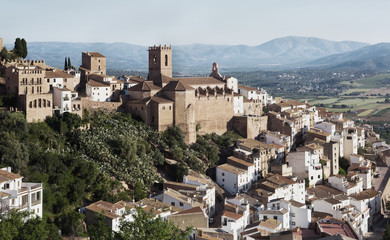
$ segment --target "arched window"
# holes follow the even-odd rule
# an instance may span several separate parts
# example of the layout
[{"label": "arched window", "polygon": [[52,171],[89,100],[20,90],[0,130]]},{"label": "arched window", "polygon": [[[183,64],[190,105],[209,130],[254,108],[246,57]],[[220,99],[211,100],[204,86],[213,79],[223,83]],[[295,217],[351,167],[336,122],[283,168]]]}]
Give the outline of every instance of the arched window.
[{"label": "arched window", "polygon": [[34,100],[34,108],[38,107],[37,106],[37,100]]},{"label": "arched window", "polygon": [[44,99],[43,102],[43,107],[46,107],[46,99]]},{"label": "arched window", "polygon": [[32,108],[33,106],[32,101],[30,101],[29,104],[29,108]]},{"label": "arched window", "polygon": [[47,106],[50,107],[50,101],[47,101]]},{"label": "arched window", "polygon": [[43,107],[42,106],[42,100],[40,99],[39,98],[38,103],[39,108]]}]

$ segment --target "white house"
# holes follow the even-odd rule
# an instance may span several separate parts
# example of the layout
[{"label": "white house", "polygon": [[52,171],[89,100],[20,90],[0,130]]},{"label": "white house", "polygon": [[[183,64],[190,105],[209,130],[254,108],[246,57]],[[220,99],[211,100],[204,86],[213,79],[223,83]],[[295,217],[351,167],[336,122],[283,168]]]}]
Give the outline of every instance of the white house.
[{"label": "white house", "polygon": [[43,188],[42,183],[31,183],[22,181],[23,177],[17,174],[11,172],[11,167],[0,168],[0,214],[3,215],[7,213],[11,209],[17,209],[21,211],[28,211],[34,216],[42,217],[42,210]]},{"label": "white house", "polygon": [[225,209],[223,213],[222,214],[221,219],[222,229],[233,234],[234,238],[234,239],[238,239],[238,237],[241,231],[243,231],[246,226],[250,223],[250,209],[249,204],[238,204],[230,202],[226,201],[225,202]]},{"label": "white house", "polygon": [[303,151],[301,152],[290,152],[287,157],[288,165],[292,167],[293,175],[299,178],[307,178],[309,181],[309,185],[312,186],[318,184],[322,182],[323,175],[323,171],[319,156],[318,154],[313,154],[308,151]]},{"label": "white house", "polygon": [[328,182],[329,182],[331,186],[347,194],[348,195],[354,194],[363,191],[363,179],[361,178],[357,175],[353,173],[349,173],[347,177],[338,174],[338,175],[331,176],[328,178]]},{"label": "white house", "polygon": [[108,101],[108,103],[111,99],[112,92],[111,91],[110,84],[109,82],[105,83],[98,81],[93,80],[89,80],[86,84],[86,93],[89,98],[90,96],[93,101],[105,102]]},{"label": "white house", "polygon": [[351,195],[351,205],[355,206],[358,211],[363,212],[368,208],[370,209],[369,212],[370,216],[369,220],[368,225],[369,228],[373,226],[373,220],[375,216],[379,216],[381,211],[381,193],[372,189],[368,189],[359,193]]},{"label": "white house", "polygon": [[263,220],[272,219],[280,221],[282,224],[282,228],[289,229],[290,227],[290,219],[288,210],[281,208],[279,209],[268,209],[260,212],[259,215],[259,219]]},{"label": "white house", "polygon": [[301,203],[305,203],[305,185],[304,181],[296,181],[278,174],[269,174],[269,176],[263,179],[259,180],[257,185],[257,189],[253,190],[252,193],[256,196],[266,200],[266,203],[276,199],[294,200]]},{"label": "white house", "polygon": [[343,130],[344,150],[344,157],[349,160],[350,160],[350,156],[353,154],[357,154],[358,150],[358,138],[357,129],[355,128],[347,128]]},{"label": "white house", "polygon": [[250,189],[251,185],[255,180],[255,171],[254,164],[245,161],[232,156],[228,158],[228,163],[217,166],[216,173],[217,184],[223,188],[229,193],[233,195],[240,192],[245,192]]},{"label": "white house", "polygon": [[200,207],[203,209],[204,207],[202,203],[200,203],[196,197],[190,197],[173,189],[169,188],[167,188],[161,194],[154,197],[153,198],[169,204],[176,207],[186,210],[190,209],[194,207]]},{"label": "white house", "polygon": [[296,201],[292,200],[277,199],[268,203],[267,207],[271,210],[277,210],[284,209],[288,211],[289,221],[289,225],[291,229],[296,228],[294,227],[308,228],[308,227],[311,222],[311,209],[308,208],[304,203],[300,203]]},{"label": "white house", "polygon": [[[334,218],[341,219],[349,222],[353,229],[357,232],[362,236],[368,232],[368,228],[370,215],[370,211],[367,205],[363,204],[358,201],[352,201],[351,198],[344,195],[341,195],[332,197],[334,196],[322,199],[318,199],[313,202],[313,206],[316,211],[329,213],[333,215]],[[356,206],[360,204],[360,208]]]},{"label": "white house", "polygon": [[372,185],[372,165],[371,161],[367,160],[362,161],[364,162],[356,163],[351,163],[350,167],[348,168],[348,172],[351,173],[351,172],[355,174],[361,178],[363,182],[363,189],[371,189]]},{"label": "white house", "polygon": [[332,134],[330,135],[334,135],[336,131],[336,125],[332,123],[328,122],[320,122],[322,123],[317,123],[313,126],[316,128],[323,130],[323,131]]}]

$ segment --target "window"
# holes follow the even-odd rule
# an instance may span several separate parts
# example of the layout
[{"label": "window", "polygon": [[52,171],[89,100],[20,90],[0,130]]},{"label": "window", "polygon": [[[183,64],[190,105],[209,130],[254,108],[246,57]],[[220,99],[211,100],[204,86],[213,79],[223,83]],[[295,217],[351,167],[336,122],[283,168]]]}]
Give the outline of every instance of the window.
[{"label": "window", "polygon": [[291,213],[291,216],[294,217],[295,217],[295,213]]},{"label": "window", "polygon": [[182,206],[183,206],[183,203],[181,201],[179,205]]},{"label": "window", "polygon": [[171,110],[171,106],[169,106],[169,110]]},{"label": "window", "polygon": [[171,205],[174,206],[175,206],[175,202],[171,202]]},{"label": "window", "polygon": [[156,64],[157,62],[157,58],[155,54],[153,57],[153,63]]},{"label": "window", "polygon": [[274,216],[273,219],[276,220],[277,220],[277,216]]},{"label": "window", "polygon": [[297,224],[294,222],[292,222],[292,225],[295,226]]},{"label": "window", "polygon": [[225,176],[224,172],[223,174],[222,172],[222,176]]},{"label": "window", "polygon": [[319,176],[318,174],[318,178],[321,178],[320,174]]},{"label": "window", "polygon": [[165,55],[165,66],[168,66],[168,55]]},{"label": "window", "polygon": [[263,220],[267,220],[267,216],[263,216]]},{"label": "window", "polygon": [[224,182],[224,179],[222,179],[222,182]]},{"label": "window", "polygon": [[311,176],[311,180],[313,180],[313,176]]}]

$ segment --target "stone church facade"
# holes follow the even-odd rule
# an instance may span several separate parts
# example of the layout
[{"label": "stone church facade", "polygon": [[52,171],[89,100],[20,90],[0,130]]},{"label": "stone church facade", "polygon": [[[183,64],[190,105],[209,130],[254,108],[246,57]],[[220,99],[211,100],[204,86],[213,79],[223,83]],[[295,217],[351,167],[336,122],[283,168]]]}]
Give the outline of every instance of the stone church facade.
[{"label": "stone church facade", "polygon": [[163,131],[173,124],[180,127],[186,137],[186,142],[191,143],[196,141],[197,128],[199,134],[213,133],[222,134],[232,128],[232,121],[234,113],[234,97],[236,93],[233,90],[235,86],[228,86],[227,78],[223,78],[218,72],[218,68],[216,64],[213,65],[213,73],[208,77],[172,78],[172,48],[169,46],[154,46],[149,48],[149,72],[148,79],[130,88],[129,93],[130,100],[126,101],[126,108],[128,112],[140,116],[144,122],[159,131]]}]

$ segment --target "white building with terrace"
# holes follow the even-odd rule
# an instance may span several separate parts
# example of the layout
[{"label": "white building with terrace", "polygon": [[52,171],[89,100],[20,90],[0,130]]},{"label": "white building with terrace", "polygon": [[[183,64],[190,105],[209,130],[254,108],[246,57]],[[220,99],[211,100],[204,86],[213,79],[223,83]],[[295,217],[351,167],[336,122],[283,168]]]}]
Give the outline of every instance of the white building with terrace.
[{"label": "white building with terrace", "polygon": [[42,183],[30,183],[21,181],[24,177],[17,174],[11,172],[11,167],[0,168],[0,213],[3,217],[8,211],[13,209],[21,211],[28,211],[34,216],[42,217],[42,206],[43,188]]}]

